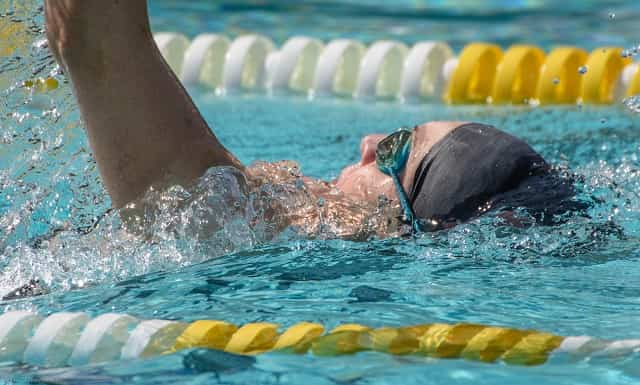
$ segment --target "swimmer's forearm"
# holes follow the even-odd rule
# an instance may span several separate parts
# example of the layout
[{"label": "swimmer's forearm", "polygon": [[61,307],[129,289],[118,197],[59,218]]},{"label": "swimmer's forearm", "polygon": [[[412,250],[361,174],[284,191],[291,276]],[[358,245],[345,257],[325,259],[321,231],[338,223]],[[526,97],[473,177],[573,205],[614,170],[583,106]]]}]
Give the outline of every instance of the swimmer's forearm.
[{"label": "swimmer's forearm", "polygon": [[[47,0],[47,27],[57,32],[48,32],[53,51],[64,65],[73,84],[92,148],[105,184],[116,207],[120,207],[138,198],[152,185],[164,186],[174,183],[186,185],[203,174],[208,167],[227,165],[241,167],[239,163],[217,140],[189,97],[162,58],[150,35],[145,0]],[[54,11],[62,11],[60,3],[72,8],[73,16],[84,18],[84,24],[63,15],[56,21]]]}]

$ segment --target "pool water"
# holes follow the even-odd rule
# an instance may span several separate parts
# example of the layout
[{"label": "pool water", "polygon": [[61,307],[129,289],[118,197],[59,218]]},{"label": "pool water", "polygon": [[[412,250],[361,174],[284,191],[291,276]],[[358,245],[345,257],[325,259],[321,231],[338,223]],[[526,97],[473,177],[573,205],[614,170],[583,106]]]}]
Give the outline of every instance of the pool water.
[{"label": "pool water", "polygon": [[[358,159],[358,142],[363,135],[432,120],[449,119],[487,122],[525,139],[551,162],[577,174],[578,200],[591,205],[585,215],[569,216],[562,225],[515,228],[501,225],[499,218],[487,216],[444,232],[428,234],[414,240],[389,239],[355,242],[333,239],[308,240],[288,233],[266,243],[255,237],[248,241],[241,225],[229,225],[207,247],[167,234],[153,244],[132,240],[123,235],[92,160],[70,87],[57,71],[43,43],[42,16],[38,1],[0,2],[14,13],[1,13],[3,19],[19,20],[32,26],[16,38],[27,42],[0,61],[0,296],[32,278],[39,278],[51,293],[39,297],[0,302],[0,312],[23,309],[46,313],[81,310],[95,316],[110,312],[127,313],[140,318],[181,320],[220,319],[239,324],[260,321],[277,322],[285,327],[301,321],[315,321],[329,327],[354,322],[376,327],[442,322],[468,322],[543,330],[566,336],[586,335],[607,339],[640,338],[640,159],[640,116],[621,105],[606,107],[450,107],[434,104],[367,103],[341,99],[308,100],[295,96],[237,95],[221,97],[199,88],[189,91],[223,143],[247,163],[257,160],[296,159],[306,175],[333,179],[343,166]],[[180,31],[192,36],[205,31],[221,31],[231,35],[248,30],[265,33],[279,42],[298,32],[328,40],[341,35],[368,41],[391,37],[411,43],[425,36],[451,41],[456,48],[475,38],[504,44],[525,41],[546,47],[561,43],[591,48],[609,44],[630,47],[638,43],[635,21],[640,14],[637,2],[492,2],[467,8],[466,2],[440,2],[432,8],[419,1],[386,2],[382,7],[373,1],[309,2],[279,1],[185,2],[153,0],[150,5],[154,30]],[[0,377],[9,383],[85,383],[380,384],[415,383],[454,384],[634,384],[640,380],[640,354],[570,360],[556,357],[542,367],[523,367],[365,353],[337,358],[268,354],[256,357],[238,357],[212,353],[207,365],[185,366],[189,351],[147,360],[124,361],[89,367],[36,370],[26,367],[0,367]],[[20,86],[25,80],[52,74],[62,82],[58,89],[44,94],[28,92]]]}]

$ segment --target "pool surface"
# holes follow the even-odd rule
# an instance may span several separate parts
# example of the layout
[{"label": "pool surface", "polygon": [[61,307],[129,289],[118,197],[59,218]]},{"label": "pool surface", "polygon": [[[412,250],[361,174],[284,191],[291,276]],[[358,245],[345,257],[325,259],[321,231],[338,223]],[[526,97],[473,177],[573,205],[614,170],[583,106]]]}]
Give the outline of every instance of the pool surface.
[{"label": "pool surface", "polygon": [[[444,232],[428,234],[414,240],[388,239],[354,242],[335,239],[306,239],[287,232],[266,243],[257,234],[247,235],[245,224],[234,220],[204,244],[167,232],[151,244],[131,239],[119,231],[120,223],[101,184],[70,89],[46,51],[39,1],[0,1],[0,18],[23,22],[34,27],[14,36],[23,45],[0,60],[0,296],[37,277],[50,292],[38,297],[0,302],[0,311],[29,310],[44,314],[77,310],[95,316],[111,312],[130,314],[139,318],[180,320],[218,319],[239,324],[266,321],[288,326],[303,321],[320,322],[329,328],[345,323],[361,323],[372,327],[467,322],[541,330],[568,336],[586,335],[606,339],[639,339],[640,331],[640,116],[619,104],[611,106],[525,107],[452,106],[323,98],[311,101],[297,96],[270,96],[257,93],[220,96],[203,89],[191,89],[195,102],[222,142],[244,161],[295,159],[306,175],[334,179],[343,166],[358,159],[358,144],[363,135],[432,120],[473,120],[493,124],[525,139],[549,161],[577,175],[578,200],[591,205],[585,215],[568,216],[560,225],[517,228],[501,225],[499,218],[487,216]],[[193,37],[202,32],[222,32],[232,37],[247,30],[262,33],[280,43],[296,33],[322,38],[351,37],[367,42],[389,37],[410,43],[427,38],[446,40],[457,50],[469,41],[486,40],[505,46],[515,42],[528,42],[547,48],[557,44],[573,44],[587,49],[607,45],[637,46],[640,4],[632,1],[532,2],[491,1],[481,6],[462,2],[390,1],[378,6],[379,1],[245,1],[223,2],[152,0],[150,6],[154,31],[179,31]],[[522,367],[462,361],[390,356],[371,352],[337,358],[267,354],[252,358],[211,353],[203,365],[185,365],[188,351],[146,360],[121,361],[95,366],[43,370],[23,367],[0,366],[0,379],[12,384],[33,383],[78,384],[90,383],[359,384],[634,384],[640,382],[640,353],[582,358],[554,357],[544,366]],[[59,89],[46,93],[28,92],[21,86],[25,80],[52,75],[61,82]]]}]

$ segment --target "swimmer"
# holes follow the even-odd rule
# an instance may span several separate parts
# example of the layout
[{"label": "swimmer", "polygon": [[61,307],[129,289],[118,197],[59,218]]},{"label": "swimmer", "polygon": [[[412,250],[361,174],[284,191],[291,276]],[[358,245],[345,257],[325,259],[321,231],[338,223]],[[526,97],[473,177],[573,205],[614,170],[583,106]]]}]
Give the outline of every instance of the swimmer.
[{"label": "swimmer", "polygon": [[[245,166],[220,143],[201,115],[186,91],[165,62],[154,42],[150,28],[146,0],[45,0],[46,29],[50,49],[72,84],[101,176],[115,208],[122,208],[141,199],[150,188],[164,189],[177,184],[188,187],[193,185],[211,167],[232,167],[251,181],[282,180],[280,164]],[[366,213],[379,202],[381,196],[396,203],[398,222],[404,222],[415,231],[444,229],[466,221],[491,210],[504,209],[506,219],[511,209],[524,206],[536,208],[544,216],[554,210],[553,202],[573,195],[571,184],[559,178],[546,161],[526,143],[489,125],[466,122],[430,122],[387,135],[377,134],[363,137],[360,148],[361,157],[358,163],[345,168],[334,182],[326,182],[301,177],[310,192],[327,201],[323,214],[303,212],[274,213],[272,217],[280,219],[280,229],[299,223],[313,227],[313,217],[336,217],[341,224],[335,226],[332,233],[345,238],[367,239],[360,229],[371,222]],[[377,235],[389,235],[392,219],[375,229]]]}]

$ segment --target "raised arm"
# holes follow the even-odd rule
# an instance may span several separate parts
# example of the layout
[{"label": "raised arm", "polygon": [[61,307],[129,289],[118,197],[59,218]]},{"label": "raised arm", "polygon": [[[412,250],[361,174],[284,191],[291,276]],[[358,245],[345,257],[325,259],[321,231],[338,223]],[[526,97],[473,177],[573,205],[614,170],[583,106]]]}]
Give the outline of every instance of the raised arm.
[{"label": "raised arm", "polygon": [[163,59],[153,40],[150,30],[146,0],[45,0],[46,26],[50,48],[72,82],[94,155],[97,161],[101,175],[115,207],[121,207],[138,198],[151,186],[165,187],[175,183],[188,185],[211,166],[234,166],[242,169],[241,164],[215,137],[186,92]]}]

